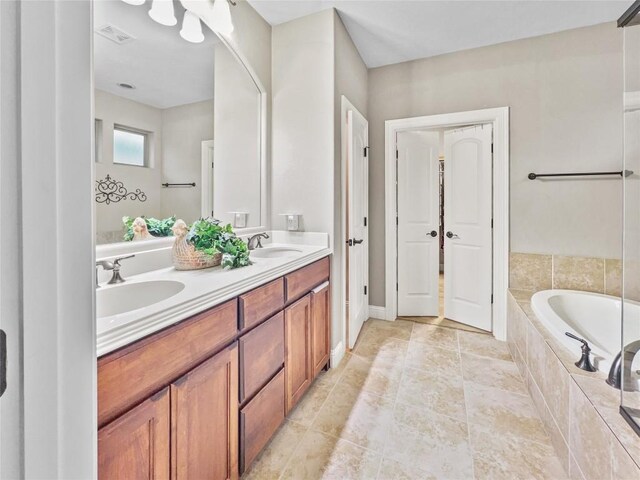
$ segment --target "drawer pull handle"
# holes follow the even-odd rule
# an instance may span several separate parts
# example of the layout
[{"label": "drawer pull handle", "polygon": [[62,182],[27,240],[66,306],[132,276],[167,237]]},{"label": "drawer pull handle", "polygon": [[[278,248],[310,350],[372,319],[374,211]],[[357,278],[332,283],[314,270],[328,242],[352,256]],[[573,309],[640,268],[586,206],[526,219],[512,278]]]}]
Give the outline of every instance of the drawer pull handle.
[{"label": "drawer pull handle", "polygon": [[317,294],[318,293],[324,289],[329,285],[329,281],[326,281],[314,289],[312,291],[313,294]]}]

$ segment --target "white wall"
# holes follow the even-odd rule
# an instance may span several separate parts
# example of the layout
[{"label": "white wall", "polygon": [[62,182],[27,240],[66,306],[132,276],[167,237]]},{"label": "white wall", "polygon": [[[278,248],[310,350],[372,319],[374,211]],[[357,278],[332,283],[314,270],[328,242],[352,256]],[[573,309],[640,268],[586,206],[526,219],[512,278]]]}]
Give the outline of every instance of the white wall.
[{"label": "white wall", "polygon": [[20,93],[20,117],[13,120],[20,125],[20,155],[19,159],[21,172],[18,196],[9,198],[21,216],[20,224],[3,225],[17,236],[21,245],[13,254],[20,257],[20,269],[11,279],[21,287],[20,314],[23,342],[24,477],[29,478],[54,478],[83,479],[96,477],[97,422],[94,258],[92,216],[93,201],[92,168],[92,130],[91,47],[92,31],[91,6],[90,2],[19,2]]},{"label": "white wall", "polygon": [[619,178],[548,181],[529,181],[527,173],[622,170],[622,32],[612,23],[599,25],[373,69],[369,71],[370,173],[370,255],[371,303],[377,305],[384,305],[384,263],[384,120],[505,106],[510,106],[511,180],[511,252],[547,253],[615,258],[621,254],[621,182]]},{"label": "white wall", "polygon": [[214,91],[215,104],[214,109],[216,120],[215,124],[214,163],[214,207],[215,217],[225,223],[233,224],[234,216],[232,212],[248,212],[246,227],[256,227],[264,224],[261,218],[261,147],[260,138],[261,102],[260,93],[246,69],[234,56],[225,45],[219,44],[216,48]]},{"label": "white wall", "polygon": [[23,388],[21,375],[22,365],[21,287],[21,244],[19,232],[20,228],[20,137],[19,128],[20,108],[19,85],[19,4],[15,2],[0,2],[0,219],[4,228],[0,229],[0,327],[7,335],[7,347],[8,387],[0,402],[0,479],[22,478],[24,474],[23,461],[23,427],[22,396]]},{"label": "white wall", "polygon": [[334,253],[332,265],[332,297],[333,301],[332,318],[341,322],[334,321],[334,327],[332,331],[333,343],[337,345],[342,340],[346,347],[346,320],[344,316],[346,299],[344,294],[345,286],[343,282],[342,272],[343,252],[346,233],[343,228],[342,207],[342,183],[347,180],[344,165],[346,158],[343,159],[343,146],[342,129],[347,113],[342,107],[342,98],[343,94],[366,118],[367,114],[367,95],[368,73],[367,68],[337,12],[333,9],[334,25],[334,69],[335,77],[334,100],[334,145],[333,194],[334,220],[333,224],[334,238]]},{"label": "white wall", "polygon": [[334,144],[334,62],[333,10],[327,10],[273,27],[272,47],[273,63],[273,104],[272,123],[273,133],[271,199],[273,229],[284,229],[284,219],[278,214],[287,213],[298,213],[302,215],[302,229],[312,232],[324,232],[333,233],[333,178]]},{"label": "white wall", "polygon": [[162,217],[176,216],[189,223],[201,217],[201,191],[202,187],[201,170],[201,142],[214,139],[214,100],[209,100],[170,108],[162,110],[162,183],[186,183],[195,182],[197,187],[160,188],[161,206]]},{"label": "white wall", "polygon": [[341,249],[336,247],[343,242],[341,211],[342,155],[341,144],[341,95],[347,96],[361,112],[367,113],[367,70],[336,11],[329,9],[273,27],[273,139],[271,191],[272,225],[274,229],[285,228],[281,213],[298,213],[302,215],[301,229],[307,231],[328,232],[334,253],[332,263],[332,348],[345,347],[345,326],[343,288],[341,272]]}]

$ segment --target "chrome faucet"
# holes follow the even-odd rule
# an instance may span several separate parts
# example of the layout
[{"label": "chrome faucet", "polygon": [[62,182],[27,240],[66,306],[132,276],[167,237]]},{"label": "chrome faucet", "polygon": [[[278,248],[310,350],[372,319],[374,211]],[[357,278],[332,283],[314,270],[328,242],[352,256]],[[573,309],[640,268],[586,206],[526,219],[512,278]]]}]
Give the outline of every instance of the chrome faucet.
[{"label": "chrome faucet", "polygon": [[266,239],[270,238],[268,234],[263,232],[264,233],[259,233],[248,238],[247,243],[248,248],[249,250],[253,250],[257,248],[263,248],[261,241],[263,238]]},{"label": "chrome faucet", "polygon": [[[622,368],[624,364],[625,372],[631,372],[631,366],[636,355],[640,350],[640,340],[637,340],[627,345],[615,358],[610,368],[609,374],[606,383],[615,388],[621,389],[622,385]],[[631,386],[629,379],[625,378],[625,386]],[[635,385],[632,390],[635,390]]]},{"label": "chrome faucet", "polygon": [[102,267],[105,271],[113,271],[111,279],[106,284],[117,284],[122,283],[126,281],[120,274],[120,267],[121,269],[120,261],[130,258],[135,257],[135,255],[127,255],[129,256],[117,257],[113,262],[105,260],[96,261],[96,288],[99,288],[100,286],[98,282],[98,267]]}]

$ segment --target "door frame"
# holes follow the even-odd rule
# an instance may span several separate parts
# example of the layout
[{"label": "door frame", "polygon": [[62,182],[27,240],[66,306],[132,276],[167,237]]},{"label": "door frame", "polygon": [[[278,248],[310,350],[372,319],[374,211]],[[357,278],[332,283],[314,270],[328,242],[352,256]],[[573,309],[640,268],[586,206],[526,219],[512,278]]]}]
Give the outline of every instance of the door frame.
[{"label": "door frame", "polygon": [[[348,230],[348,218],[347,214],[348,208],[348,130],[347,119],[349,110],[356,112],[368,121],[367,117],[360,112],[348,99],[345,95],[341,95],[341,172],[341,193],[340,197],[341,219],[341,231],[337,238],[342,239],[346,239],[346,234]],[[347,289],[348,291],[348,248],[345,241],[340,241],[338,246],[335,249],[339,254],[341,285],[339,292],[338,305],[341,311],[341,318],[345,319],[343,327],[343,340],[339,346],[341,351],[339,353],[341,359],[348,347],[349,343],[349,325],[350,321],[349,314]],[[332,351],[332,365],[334,355]],[[367,301],[370,305],[368,294]],[[367,262],[369,265],[369,260],[367,257]]]},{"label": "door frame", "polygon": [[215,148],[214,140],[205,140],[201,142],[201,214],[202,218],[213,217],[214,208],[212,191],[213,175],[214,166],[212,165],[213,160],[208,157],[209,150]]},{"label": "door frame", "polygon": [[492,202],[494,226],[493,231],[493,288],[494,302],[492,306],[492,332],[495,338],[506,341],[507,294],[509,269],[509,106],[486,109],[390,120],[385,121],[385,266],[386,275],[385,296],[385,319],[391,321],[397,319],[397,292],[396,288],[397,276],[397,227],[396,223],[397,203],[396,137],[398,132],[423,129],[456,127],[473,124],[489,123],[493,125],[494,145],[493,168],[493,197]]}]

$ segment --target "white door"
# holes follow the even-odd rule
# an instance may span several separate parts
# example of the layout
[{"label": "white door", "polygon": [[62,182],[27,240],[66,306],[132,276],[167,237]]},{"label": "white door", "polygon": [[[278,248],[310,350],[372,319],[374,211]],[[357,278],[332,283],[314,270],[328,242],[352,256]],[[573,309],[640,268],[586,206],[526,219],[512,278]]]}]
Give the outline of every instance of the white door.
[{"label": "white door", "polygon": [[348,224],[347,241],[349,245],[347,249],[349,278],[348,294],[349,310],[349,348],[353,348],[363,324],[367,320],[368,314],[368,230],[367,226],[368,214],[368,151],[368,121],[356,111],[349,110],[347,118],[348,128],[347,154],[348,162]]},{"label": "white door", "polygon": [[492,322],[491,307],[492,297],[492,125],[479,125],[462,129],[447,131],[444,135],[444,163],[445,167],[444,184],[445,197],[444,204],[445,255],[444,290],[445,299],[444,312],[446,318],[491,332]]},{"label": "white door", "polygon": [[435,131],[398,132],[397,139],[398,159],[397,163],[398,241],[398,316],[438,316],[439,312],[439,142],[440,133]]}]

